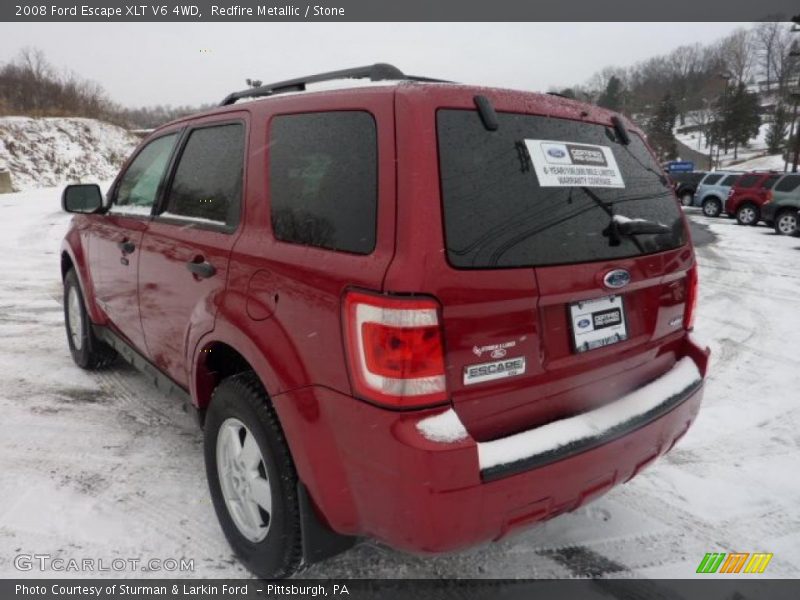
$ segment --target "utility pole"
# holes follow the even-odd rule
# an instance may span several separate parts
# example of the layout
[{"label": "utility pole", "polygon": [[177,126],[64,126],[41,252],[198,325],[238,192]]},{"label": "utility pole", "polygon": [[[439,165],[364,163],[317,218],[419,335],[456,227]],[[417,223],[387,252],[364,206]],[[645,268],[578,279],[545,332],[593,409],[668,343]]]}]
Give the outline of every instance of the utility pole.
[{"label": "utility pole", "polygon": [[[800,128],[797,124],[798,103],[800,103],[800,73],[798,73],[797,87],[790,95],[794,101],[792,125],[790,132],[790,141],[792,130],[794,137],[794,152],[792,164],[792,172],[797,174],[798,168],[798,159],[800,156]],[[796,62],[798,57],[800,57],[800,49],[796,40],[789,54]],[[795,17],[793,20],[795,24],[792,29],[792,33],[800,33],[800,17]],[[788,151],[785,166],[785,171],[788,171]]]},{"label": "utility pole", "polygon": [[[727,116],[727,107],[729,80],[733,77],[729,72],[725,71],[718,74],[719,78],[724,81],[724,87],[721,105],[721,118],[720,122],[716,123],[716,142],[717,146],[716,153],[716,167],[718,170],[720,166],[720,149],[723,136],[723,130]],[[725,130],[725,150],[727,153],[727,130]],[[710,153],[713,157],[713,148]]]},{"label": "utility pole", "polygon": [[792,173],[798,173],[798,160],[800,156],[800,128],[797,127],[797,121],[798,103],[800,103],[800,91],[791,92],[791,96],[794,101],[793,118],[794,138],[794,149],[792,167]]}]

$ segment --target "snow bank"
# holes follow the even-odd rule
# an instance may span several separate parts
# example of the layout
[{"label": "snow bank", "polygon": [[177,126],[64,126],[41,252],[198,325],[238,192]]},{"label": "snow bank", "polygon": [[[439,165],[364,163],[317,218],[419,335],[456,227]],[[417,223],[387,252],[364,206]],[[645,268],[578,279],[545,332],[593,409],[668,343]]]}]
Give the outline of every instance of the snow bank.
[{"label": "snow bank", "polygon": [[[733,147],[729,148],[727,153],[720,152],[718,157],[715,146],[714,160],[720,159],[721,168],[736,170],[743,170],[753,168],[774,168],[772,167],[742,167],[743,161],[760,160],[767,149],[766,136],[771,123],[762,123],[756,136],[750,139],[746,145],[739,147],[735,159]],[[690,148],[704,154],[708,154],[708,148],[705,143],[705,139],[698,131],[680,132],[684,126],[677,125],[674,130],[676,139]],[[687,116],[687,125],[691,125],[691,118]],[[782,162],[779,170],[784,170]]]},{"label": "snow bank", "polygon": [[94,119],[80,118],[52,118],[0,117],[0,170],[10,171],[13,187],[17,190],[57,186],[67,183],[85,182],[90,183],[114,178],[122,164],[138,143],[139,138],[120,127]]},{"label": "snow bank", "polygon": [[749,170],[770,170],[783,171],[786,164],[784,157],[780,154],[758,157],[732,165],[731,168],[744,171]]}]

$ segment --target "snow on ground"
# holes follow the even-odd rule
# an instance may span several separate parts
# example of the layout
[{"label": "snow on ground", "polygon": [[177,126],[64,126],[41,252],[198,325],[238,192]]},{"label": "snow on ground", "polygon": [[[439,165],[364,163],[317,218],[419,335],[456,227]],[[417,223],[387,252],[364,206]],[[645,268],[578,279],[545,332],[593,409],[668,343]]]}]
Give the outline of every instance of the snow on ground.
[{"label": "snow on ground", "polygon": [[[796,475],[800,457],[800,358],[797,351],[800,239],[780,237],[764,227],[742,227],[727,219],[707,219],[691,208],[689,216],[718,237],[698,250],[701,284],[697,334],[711,343],[713,357],[703,405],[696,424],[673,451],[632,481],[590,505],[502,541],[449,556],[414,558],[369,541],[306,572],[309,577],[692,577],[705,552],[774,552],[765,577],[800,577],[800,481]],[[12,559],[16,554],[48,553],[55,557],[103,559],[107,564],[116,558],[193,558],[195,577],[246,577],[221,534],[206,488],[199,430],[177,401],[158,392],[130,367],[99,373],[85,373],[72,364],[64,337],[60,295],[58,247],[69,217],[59,212],[58,189],[46,189],[0,196],[0,366],[0,577],[62,575],[58,573],[16,572]],[[106,576],[164,576],[164,572],[127,571]]]},{"label": "snow on ground", "polygon": [[[743,171],[754,170],[774,170],[783,172],[786,165],[786,161],[782,154],[778,154],[774,155],[768,155],[755,158],[736,164],[729,168]],[[791,163],[789,163],[789,170],[791,170]]]},{"label": "snow on ground", "polygon": [[[721,149],[718,157],[715,149],[714,160],[719,159],[722,168],[727,168],[735,170],[742,170],[760,168],[775,168],[773,167],[751,167],[740,164],[763,158],[767,148],[766,136],[770,123],[762,123],[756,136],[749,141],[744,147],[739,147],[735,158],[732,146],[726,154]],[[684,133],[677,131],[684,126],[677,125],[674,131],[676,139],[690,148],[708,155],[708,148],[705,144],[705,139],[697,130]],[[780,170],[783,170],[783,162],[781,161]],[[691,121],[687,119],[687,125],[691,125]]]},{"label": "snow on ground", "polygon": [[0,117],[0,171],[7,170],[11,173],[13,186],[17,190],[79,182],[91,183],[115,177],[122,163],[131,153],[140,140],[124,129],[105,122],[86,118],[52,118]]}]

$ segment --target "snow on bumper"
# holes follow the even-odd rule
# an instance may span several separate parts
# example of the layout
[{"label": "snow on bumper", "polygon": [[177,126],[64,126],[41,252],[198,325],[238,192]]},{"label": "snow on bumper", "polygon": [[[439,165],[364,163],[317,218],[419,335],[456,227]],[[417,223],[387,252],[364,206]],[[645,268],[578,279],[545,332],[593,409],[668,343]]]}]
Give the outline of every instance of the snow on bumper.
[{"label": "snow on bumper", "polygon": [[[702,376],[699,368],[691,357],[687,356],[677,362],[671,370],[648,384],[600,408],[493,441],[476,443],[481,473],[485,480],[536,467],[598,446],[640,427],[664,414],[679,404],[701,384]],[[467,439],[468,434],[453,408],[443,413],[421,420],[416,427],[425,438],[436,442],[449,443]]]}]

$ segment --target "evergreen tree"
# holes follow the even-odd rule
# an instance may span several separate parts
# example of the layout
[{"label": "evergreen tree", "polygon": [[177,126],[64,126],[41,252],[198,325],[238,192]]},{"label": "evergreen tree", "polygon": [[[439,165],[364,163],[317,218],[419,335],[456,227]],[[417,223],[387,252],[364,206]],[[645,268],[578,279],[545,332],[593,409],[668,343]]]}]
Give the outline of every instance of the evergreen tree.
[{"label": "evergreen tree", "polygon": [[781,102],[776,106],[773,119],[768,129],[766,136],[766,140],[768,151],[772,154],[777,154],[783,149],[788,131],[789,113]]},{"label": "evergreen tree", "polygon": [[618,112],[622,109],[623,97],[624,91],[622,82],[617,76],[611,76],[607,83],[605,91],[599,96],[597,103],[600,106]]},{"label": "evergreen tree", "polygon": [[660,102],[653,117],[647,122],[646,129],[648,140],[655,150],[661,159],[666,160],[674,159],[677,155],[677,145],[673,130],[677,116],[677,108],[670,93],[666,93]]},{"label": "evergreen tree", "polygon": [[734,158],[738,158],[738,146],[746,144],[752,138],[758,135],[761,122],[759,101],[757,95],[748,91],[744,83],[739,83],[731,95],[725,117],[725,127],[730,141],[734,146]]}]

